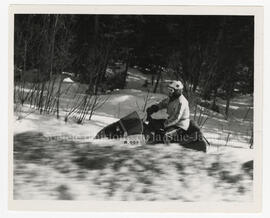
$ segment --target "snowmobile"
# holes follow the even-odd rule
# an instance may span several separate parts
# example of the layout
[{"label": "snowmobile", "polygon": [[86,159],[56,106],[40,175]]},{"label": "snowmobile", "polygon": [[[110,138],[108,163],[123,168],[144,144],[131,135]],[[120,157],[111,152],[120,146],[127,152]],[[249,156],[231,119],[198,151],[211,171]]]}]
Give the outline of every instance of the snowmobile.
[{"label": "snowmobile", "polygon": [[[166,144],[171,143],[179,143],[179,145],[183,146],[190,149],[206,152],[207,145],[210,145],[206,138],[204,136],[201,130],[195,121],[191,120],[188,130],[177,129],[169,132],[164,130],[159,124],[160,120],[153,119],[150,115],[147,114],[146,119],[141,119],[136,111],[135,111],[125,116],[118,121],[111,124],[107,126],[97,133],[94,139],[101,139],[105,138],[112,139],[121,139],[126,138],[133,135],[140,135],[143,137],[146,144],[153,145],[158,143],[162,143]],[[129,144],[133,144],[140,143],[133,141]]]}]

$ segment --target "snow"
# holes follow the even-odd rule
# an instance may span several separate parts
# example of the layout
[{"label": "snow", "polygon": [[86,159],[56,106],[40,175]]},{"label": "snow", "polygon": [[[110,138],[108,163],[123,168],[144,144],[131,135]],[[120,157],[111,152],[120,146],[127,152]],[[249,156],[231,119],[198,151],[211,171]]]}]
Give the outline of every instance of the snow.
[{"label": "snow", "polygon": [[[253,149],[249,149],[253,114],[253,96],[240,96],[232,100],[230,110],[230,117],[227,121],[222,114],[212,113],[203,127],[204,134],[211,144],[206,154],[184,148],[176,144],[168,144],[146,145],[140,136],[133,136],[126,139],[114,140],[98,140],[92,139],[103,127],[136,110],[141,118],[145,118],[144,105],[148,95],[148,106],[167,97],[163,94],[148,93],[139,83],[149,75],[139,74],[134,68],[129,76],[127,89],[119,90],[111,93],[107,102],[93,114],[91,121],[86,119],[82,124],[77,124],[73,118],[64,123],[65,110],[61,111],[59,120],[55,115],[41,115],[35,110],[30,110],[26,104],[16,115],[14,121],[14,198],[22,200],[39,200],[43,199],[50,200],[56,199],[67,200],[144,200],[148,201],[157,200],[168,200],[203,202],[219,201],[252,202],[253,168],[243,168],[244,164],[248,163],[254,159]],[[154,119],[167,117],[164,110],[154,115]],[[218,103],[224,111],[225,105],[224,100],[218,99]],[[136,139],[141,143],[133,145],[125,142]],[[191,118],[194,114],[193,108],[191,108]],[[15,119],[20,116],[23,119]]]},{"label": "snow", "polygon": [[87,122],[83,125],[79,125],[73,122],[66,123],[61,120],[56,119],[56,117],[50,117],[48,120],[48,116],[44,115],[40,115],[36,113],[31,113],[33,114],[28,115],[26,119],[15,121],[14,130],[14,135],[22,133],[34,131],[41,132],[47,137],[55,137],[64,138],[68,137],[75,141],[88,141],[92,139],[103,127],[118,120],[118,119],[111,117],[107,117],[104,120],[104,116],[94,115],[91,121]]},{"label": "snow", "polygon": [[68,83],[74,83],[74,81],[69,77],[68,77],[64,79],[63,78],[63,82]]}]

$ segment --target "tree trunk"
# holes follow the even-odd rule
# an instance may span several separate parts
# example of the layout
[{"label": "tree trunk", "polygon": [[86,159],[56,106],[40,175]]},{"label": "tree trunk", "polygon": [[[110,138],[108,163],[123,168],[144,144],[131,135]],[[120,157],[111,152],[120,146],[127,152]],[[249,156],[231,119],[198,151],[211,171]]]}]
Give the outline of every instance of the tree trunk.
[{"label": "tree trunk", "polygon": [[57,98],[57,104],[56,108],[57,112],[57,119],[61,118],[60,117],[59,113],[60,101],[60,95],[61,91],[62,81],[63,81],[61,75],[60,76],[60,80],[58,89]]},{"label": "tree trunk", "polygon": [[155,85],[153,92],[156,93],[158,85],[159,85],[159,82],[161,78],[161,71],[162,73],[161,69],[158,69],[158,73]]},{"label": "tree trunk", "polygon": [[217,89],[216,87],[214,90],[213,103],[214,108],[216,105]]},{"label": "tree trunk", "polygon": [[195,69],[196,72],[193,72],[193,82],[192,91],[195,92],[198,86],[201,74],[203,60],[202,56],[199,61],[198,65]]},{"label": "tree trunk", "polygon": [[194,79],[193,88],[192,86],[192,91],[195,92],[198,86],[200,74],[198,74],[196,78]]},{"label": "tree trunk", "polygon": [[23,72],[27,71],[26,70],[26,66],[27,56],[27,40],[25,40],[24,43],[24,59]]},{"label": "tree trunk", "polygon": [[52,35],[51,44],[51,51],[50,66],[50,79],[52,78],[53,68],[54,51],[55,45],[55,39],[56,31],[58,20],[58,15],[56,15],[54,26]]},{"label": "tree trunk", "polygon": [[227,73],[227,80],[224,82],[226,82],[225,86],[226,94],[226,101],[225,116],[227,120],[229,117],[229,110],[231,98],[233,97],[234,87],[235,83],[234,78],[235,80],[234,75],[234,69],[230,69]]},{"label": "tree trunk", "polygon": [[[93,50],[94,50],[93,54],[89,53],[89,57],[90,59],[92,54],[95,57],[92,57],[94,61],[93,62],[93,67],[90,66],[90,71],[87,73],[91,74],[89,76],[89,84],[88,89],[91,93],[93,91],[95,94],[97,91],[97,86],[99,74],[100,68],[99,70],[100,61],[101,60],[97,61],[98,57],[99,59],[98,55],[99,31],[99,15],[95,15],[94,18],[94,33],[93,46]],[[92,80],[94,79],[95,81],[93,82]],[[94,76],[93,74],[94,72]]]},{"label": "tree trunk", "polygon": [[91,120],[93,113],[94,113],[96,104],[97,104],[98,96],[94,95],[96,96],[92,96],[94,97],[94,102],[92,104],[90,111],[89,120]]},{"label": "tree trunk", "polygon": [[232,80],[232,75],[231,73],[227,76],[229,76],[229,80],[227,81],[228,85],[227,83],[226,96],[226,101],[225,116],[227,120],[229,117],[229,112],[230,102],[233,95],[233,90],[234,86]]},{"label": "tree trunk", "polygon": [[126,82],[128,71],[129,64],[130,60],[130,54],[128,50],[127,51],[127,56],[125,69],[123,79],[123,87],[126,87]]},{"label": "tree trunk", "polygon": [[95,15],[94,18],[94,42],[96,43],[98,39],[99,29],[99,15]]},{"label": "tree trunk", "polygon": [[229,116],[229,112],[230,100],[231,99],[229,95],[228,94],[226,99],[226,103],[225,114],[227,120]]},{"label": "tree trunk", "polygon": [[163,93],[164,89],[163,84],[164,84],[164,80],[161,72],[160,81],[161,81],[160,88],[160,93]]}]

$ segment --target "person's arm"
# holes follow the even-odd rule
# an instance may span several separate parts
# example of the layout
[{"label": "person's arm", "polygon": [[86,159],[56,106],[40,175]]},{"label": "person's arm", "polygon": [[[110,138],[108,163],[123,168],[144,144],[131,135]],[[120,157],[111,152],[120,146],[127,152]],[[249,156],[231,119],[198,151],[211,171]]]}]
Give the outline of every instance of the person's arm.
[{"label": "person's arm", "polygon": [[163,99],[161,102],[160,102],[157,104],[150,106],[152,107],[147,108],[147,113],[151,115],[151,114],[155,113],[160,110],[166,108],[168,104],[168,98]]},{"label": "person's arm", "polygon": [[167,107],[169,99],[167,98],[163,99],[162,101],[157,104],[158,110],[161,110]]}]

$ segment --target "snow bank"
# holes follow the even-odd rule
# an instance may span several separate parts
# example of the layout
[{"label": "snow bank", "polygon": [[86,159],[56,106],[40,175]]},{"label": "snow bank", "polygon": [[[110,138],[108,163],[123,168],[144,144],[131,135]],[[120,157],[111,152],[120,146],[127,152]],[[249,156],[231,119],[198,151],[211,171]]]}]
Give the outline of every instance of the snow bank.
[{"label": "snow bank", "polygon": [[74,83],[74,81],[69,77],[66,78],[62,80],[64,81],[62,82],[67,83]]}]

